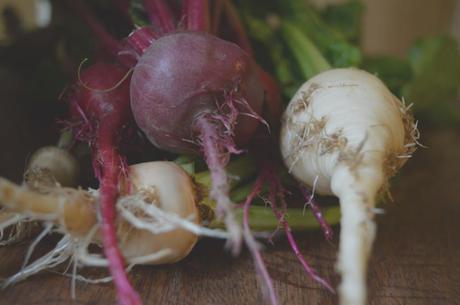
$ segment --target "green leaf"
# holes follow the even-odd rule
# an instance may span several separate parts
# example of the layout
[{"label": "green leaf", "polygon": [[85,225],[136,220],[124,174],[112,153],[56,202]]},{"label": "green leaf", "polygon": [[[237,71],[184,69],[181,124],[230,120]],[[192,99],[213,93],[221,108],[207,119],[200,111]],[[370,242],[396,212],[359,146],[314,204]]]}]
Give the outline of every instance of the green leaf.
[{"label": "green leaf", "polygon": [[378,76],[389,88],[396,96],[401,97],[402,95],[402,90],[403,86],[407,84],[411,80],[413,76],[412,71],[410,64],[407,60],[389,56],[374,56],[364,58],[362,66],[363,69]]},{"label": "green leaf", "polygon": [[344,38],[348,41],[356,44],[360,41],[362,16],[364,11],[364,5],[361,1],[357,0],[351,0],[342,4],[330,5],[325,8],[321,13],[322,18],[326,24],[327,24],[336,31],[341,33]]},{"label": "green leaf", "polygon": [[301,30],[292,23],[288,21],[283,21],[281,26],[284,39],[294,55],[300,67],[304,78],[308,79],[319,73],[331,68],[330,64],[326,60],[313,42]]},{"label": "green leaf", "polygon": [[149,23],[147,15],[144,6],[144,1],[142,0],[131,0],[130,7],[130,14],[133,22],[136,26],[140,27],[149,25]]},{"label": "green leaf", "polygon": [[446,36],[438,36],[421,40],[410,51],[409,59],[414,75],[414,79],[403,88],[403,94],[406,99],[415,104],[415,109],[422,118],[432,123],[440,123],[451,124],[460,122],[460,51],[458,42],[453,38]]},{"label": "green leaf", "polygon": [[303,31],[304,34],[312,40],[312,41],[323,54],[326,59],[330,62],[332,67],[342,67],[357,66],[361,63],[362,55],[358,47],[348,42],[342,33],[322,20],[319,12],[302,0],[276,0],[279,5],[279,11],[282,18],[288,20],[293,24]]}]

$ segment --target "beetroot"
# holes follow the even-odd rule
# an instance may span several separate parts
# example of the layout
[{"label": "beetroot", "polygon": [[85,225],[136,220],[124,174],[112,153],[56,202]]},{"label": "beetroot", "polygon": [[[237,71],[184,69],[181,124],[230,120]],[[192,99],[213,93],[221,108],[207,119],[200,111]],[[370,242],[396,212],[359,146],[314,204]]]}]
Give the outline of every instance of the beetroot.
[{"label": "beetroot", "polygon": [[[200,151],[200,147],[196,141],[201,132],[197,124],[198,120],[204,116],[228,112],[230,107],[227,103],[231,93],[235,90],[235,103],[241,112],[255,112],[260,113],[264,94],[252,61],[238,46],[202,32],[183,32],[165,36],[157,40],[145,51],[133,73],[131,87],[131,103],[133,114],[138,125],[155,145],[162,149],[179,153]],[[256,119],[246,116],[240,116],[235,123],[235,137],[237,144],[242,145],[246,144],[253,134],[258,124]]]},{"label": "beetroot", "polygon": [[79,81],[74,85],[70,99],[70,110],[72,118],[71,125],[74,129],[77,139],[88,142],[93,154],[93,165],[96,175],[100,182],[100,211],[102,218],[102,240],[105,255],[109,263],[110,271],[117,289],[120,304],[127,305],[141,304],[139,296],[131,287],[124,269],[124,261],[117,244],[115,222],[116,214],[115,203],[118,197],[118,184],[120,175],[127,172],[124,159],[120,154],[118,148],[126,136],[132,118],[129,101],[129,71],[125,68],[117,65],[105,63],[98,63],[79,73]]}]

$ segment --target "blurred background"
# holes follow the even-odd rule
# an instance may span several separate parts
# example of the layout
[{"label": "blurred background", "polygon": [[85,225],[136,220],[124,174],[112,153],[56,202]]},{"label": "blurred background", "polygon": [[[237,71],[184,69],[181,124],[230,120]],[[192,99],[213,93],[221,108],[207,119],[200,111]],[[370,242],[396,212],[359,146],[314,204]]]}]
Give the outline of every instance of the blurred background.
[{"label": "blurred background", "polygon": [[[379,235],[370,272],[372,305],[393,304],[417,305],[456,304],[460,298],[460,245],[455,234],[459,231],[460,199],[458,191],[460,158],[460,0],[310,0],[307,8],[310,20],[303,34],[311,39],[333,66],[355,65],[375,73],[384,80],[395,94],[413,104],[422,134],[421,142],[429,147],[418,151],[405,168],[394,187],[395,204],[385,206],[387,215],[379,219]],[[66,111],[65,102],[60,97],[69,81],[75,78],[78,67],[85,57],[93,59],[101,55],[97,42],[86,25],[67,6],[65,0],[0,0],[0,175],[19,182],[28,157],[38,147],[55,143]],[[239,289],[231,289],[235,295],[225,295],[223,304],[237,304],[243,294],[250,300],[257,298],[257,283],[246,271],[252,267],[250,258],[235,260],[221,254],[222,246],[206,243],[184,264],[142,270],[138,278],[148,279],[146,293],[153,300],[180,300],[174,304],[217,304],[205,285],[201,288],[198,269],[209,277],[210,285],[217,285],[215,291],[228,291],[225,280],[232,281]],[[321,304],[336,304],[334,297],[315,287],[305,291],[303,274],[296,264],[286,263],[287,247],[282,242],[266,254],[269,265],[274,263],[273,273],[282,279],[276,282],[291,292],[286,294],[290,299],[303,300],[316,297],[322,300]],[[114,35],[125,38],[131,27],[125,15],[112,5],[118,0],[86,0],[92,10]],[[324,242],[319,234],[312,233],[302,240],[302,249],[308,249],[313,262],[333,277],[336,248]],[[49,277],[49,289],[42,292],[57,300],[53,304],[68,304],[68,284],[59,277]],[[30,290],[27,282],[0,292],[0,304],[3,296],[9,300],[25,299],[15,304],[29,304],[24,292]],[[92,300],[103,300],[99,304],[110,303],[110,286],[87,286]],[[291,87],[295,88],[306,77],[294,69],[286,82],[280,79],[287,101]],[[192,300],[177,283],[182,279],[196,284],[197,294]],[[250,3],[271,3],[275,0],[234,0],[249,14],[253,13]],[[130,14],[137,17],[136,5],[141,0],[131,0]],[[258,32],[251,31],[251,38],[259,45]],[[149,290],[155,284],[169,288]],[[267,68],[276,75],[275,66],[268,64]],[[43,284],[40,278],[35,283],[40,291]],[[269,56],[258,48],[261,59]],[[292,2],[297,0],[277,0],[279,3]],[[274,12],[284,16],[293,12]],[[252,17],[259,18],[256,11]]]},{"label": "blurred background", "polygon": [[[330,37],[342,39],[363,53],[355,60],[344,61],[343,65],[356,65],[380,75],[396,94],[414,102],[423,126],[456,126],[460,119],[459,85],[460,81],[460,57],[457,44],[452,41],[460,38],[460,0],[312,0],[308,3],[318,17],[320,31],[325,28]],[[52,0],[0,0],[0,126],[0,138],[4,144],[0,154],[0,173],[19,182],[27,155],[41,145],[54,143],[59,129],[56,119],[65,116],[65,104],[58,100],[67,83],[75,76],[79,63],[86,57],[95,58],[98,53],[98,47],[89,29],[66,5],[66,1]],[[130,24],[108,0],[86,1],[103,22],[120,38],[129,34]],[[141,2],[133,0],[130,12],[134,12],[135,4]],[[327,58],[335,66],[334,58]]]}]

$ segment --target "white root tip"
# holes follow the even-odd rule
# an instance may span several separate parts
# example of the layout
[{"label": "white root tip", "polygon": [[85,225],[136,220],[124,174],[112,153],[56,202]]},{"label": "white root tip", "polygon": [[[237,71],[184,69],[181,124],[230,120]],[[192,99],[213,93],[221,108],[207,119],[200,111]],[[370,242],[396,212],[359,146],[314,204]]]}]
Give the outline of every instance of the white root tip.
[{"label": "white root tip", "polygon": [[23,280],[41,271],[49,269],[54,267],[62,263],[72,256],[73,252],[73,246],[72,239],[69,235],[65,235],[57,244],[54,249],[28,265],[24,266],[20,271],[8,278],[4,280],[0,284],[0,288],[5,288],[8,286]]},{"label": "white root tip", "polygon": [[342,276],[342,281],[339,287],[340,305],[365,305],[367,296],[366,289],[366,281],[367,267],[372,245],[376,234],[376,225],[372,219],[373,213],[373,208],[368,209],[364,202],[357,193],[352,192],[351,196],[341,196],[342,214],[340,244],[338,263],[337,267]]}]

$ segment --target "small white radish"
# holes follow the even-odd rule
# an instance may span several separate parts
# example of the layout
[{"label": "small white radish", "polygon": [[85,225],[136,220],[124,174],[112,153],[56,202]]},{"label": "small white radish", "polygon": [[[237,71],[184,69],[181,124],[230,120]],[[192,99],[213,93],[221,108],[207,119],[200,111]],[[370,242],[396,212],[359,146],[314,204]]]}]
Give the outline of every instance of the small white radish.
[{"label": "small white radish", "polygon": [[292,175],[300,181],[315,188],[317,193],[324,195],[335,195],[340,199],[341,211],[341,223],[340,246],[337,266],[343,278],[339,288],[340,305],[364,305],[366,301],[366,282],[367,264],[376,230],[373,218],[376,200],[379,194],[387,190],[388,181],[407,160],[414,151],[417,145],[418,133],[408,107],[395,97],[378,78],[364,71],[350,68],[329,70],[312,78],[301,87],[292,99],[283,116],[280,144],[283,158]]},{"label": "small white radish", "polygon": [[[172,162],[148,162],[130,166],[130,171],[129,180],[123,183],[128,183],[131,187],[130,193],[143,193],[146,202],[154,204],[162,211],[175,215],[182,219],[187,219],[195,224],[199,224],[200,218],[196,194],[195,185],[189,175],[179,166]],[[159,234],[153,235],[151,231],[143,230],[128,230],[134,225],[129,222],[121,222],[118,228],[118,235],[120,239],[120,246],[125,257],[138,257],[140,253],[146,255],[150,253],[156,253],[164,249],[171,249],[171,254],[160,259],[155,260],[153,264],[173,263],[179,261],[189,254],[198,239],[197,235],[183,228],[179,228]],[[129,206],[130,202],[125,203]]]},{"label": "small white radish", "polygon": [[[117,220],[117,236],[119,240],[121,250],[128,264],[154,264],[173,263],[187,256],[197,241],[197,234],[204,234],[198,226],[200,218],[196,197],[195,185],[189,175],[179,166],[172,162],[149,162],[130,166],[129,180],[122,180],[120,184],[120,192],[122,196],[116,205],[119,212]],[[101,244],[100,227],[98,220],[99,214],[97,206],[98,191],[89,192],[75,189],[58,187],[54,189],[50,188],[48,194],[41,194],[24,186],[18,186],[0,177],[0,203],[9,210],[25,215],[31,219],[47,221],[55,224],[57,230],[62,232],[71,237],[78,245],[73,245],[73,249],[81,249],[81,245],[86,246],[90,243]],[[107,264],[103,260],[85,259],[86,247],[79,258],[76,252],[77,259],[81,259],[83,263],[96,261],[103,265]],[[165,255],[155,255],[161,252]],[[94,228],[98,229],[93,235]]]}]

